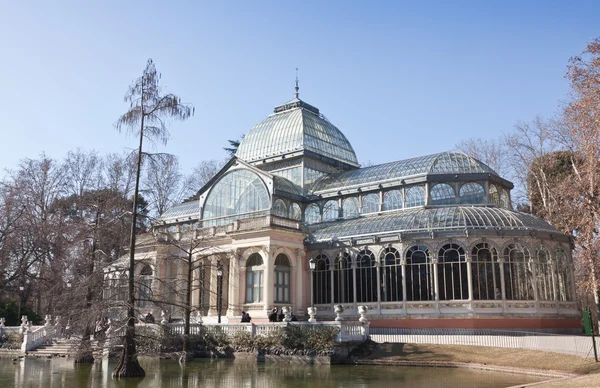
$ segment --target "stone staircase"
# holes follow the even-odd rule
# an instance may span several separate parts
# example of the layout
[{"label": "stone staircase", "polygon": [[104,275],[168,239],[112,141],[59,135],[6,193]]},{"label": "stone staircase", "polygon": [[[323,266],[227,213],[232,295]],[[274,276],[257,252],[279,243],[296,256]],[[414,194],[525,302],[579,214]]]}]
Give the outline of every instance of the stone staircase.
[{"label": "stone staircase", "polygon": [[[54,356],[63,357],[68,357],[72,356],[79,345],[80,339],[76,338],[66,339],[62,338],[60,339],[53,339],[51,343],[41,345],[34,349],[27,352],[27,355],[41,357],[50,357]],[[94,357],[101,357],[102,353],[102,349],[99,348],[97,340],[92,340],[91,344],[92,346]]]}]

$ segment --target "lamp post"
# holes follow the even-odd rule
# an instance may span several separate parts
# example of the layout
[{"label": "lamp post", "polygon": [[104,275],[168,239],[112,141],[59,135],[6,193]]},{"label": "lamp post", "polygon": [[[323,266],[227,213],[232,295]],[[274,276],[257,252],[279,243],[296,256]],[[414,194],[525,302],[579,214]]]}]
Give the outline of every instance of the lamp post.
[{"label": "lamp post", "polygon": [[24,290],[24,288],[23,286],[19,286],[19,298],[18,311],[17,320],[18,322],[21,318],[21,310],[22,298],[22,294]]},{"label": "lamp post", "polygon": [[310,280],[311,288],[311,307],[314,311],[314,271],[316,267],[316,261],[314,258],[310,258],[309,262],[309,266],[311,273],[311,282]]},{"label": "lamp post", "polygon": [[222,305],[222,285],[223,269],[221,261],[217,261],[217,307],[218,319],[218,323],[221,323]]}]

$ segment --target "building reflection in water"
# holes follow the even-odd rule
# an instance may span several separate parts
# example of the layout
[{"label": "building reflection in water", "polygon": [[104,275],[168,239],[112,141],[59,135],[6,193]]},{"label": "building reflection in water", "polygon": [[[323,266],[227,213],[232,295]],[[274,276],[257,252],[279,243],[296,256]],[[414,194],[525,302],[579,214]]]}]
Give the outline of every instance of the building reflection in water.
[{"label": "building reflection in water", "polygon": [[7,386],[41,388],[71,388],[75,387],[98,388],[165,388],[212,387],[250,388],[323,387],[327,388],[348,387],[422,387],[455,387],[466,388],[483,386],[490,387],[499,387],[536,382],[542,379],[533,376],[502,374],[493,372],[444,368],[423,368],[380,366],[348,366],[309,365],[282,363],[258,363],[248,360],[196,360],[184,366],[175,361],[168,361],[144,358],[140,360],[147,374],[143,380],[116,381],[110,377],[116,363],[104,361],[93,364],[76,365],[70,360],[61,358],[45,359],[27,358],[13,363],[8,359],[0,359],[0,386]]}]

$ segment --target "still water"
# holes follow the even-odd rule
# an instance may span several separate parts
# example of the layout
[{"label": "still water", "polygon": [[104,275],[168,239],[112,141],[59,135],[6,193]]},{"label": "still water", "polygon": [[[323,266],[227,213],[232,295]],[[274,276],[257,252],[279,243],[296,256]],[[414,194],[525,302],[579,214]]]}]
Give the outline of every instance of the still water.
[{"label": "still water", "polygon": [[70,388],[75,387],[97,388],[170,387],[243,387],[247,388],[292,387],[342,387],[346,388],[363,387],[411,387],[416,388],[433,387],[464,388],[479,387],[494,388],[541,381],[540,377],[461,369],[380,366],[318,365],[262,364],[248,361],[222,360],[196,360],[183,367],[174,361],[161,361],[143,358],[141,362],[147,374],[144,379],[136,380],[116,381],[111,378],[111,373],[115,365],[111,362],[74,366],[72,361],[60,358],[48,359],[28,358],[13,362],[9,359],[0,359],[0,387]]}]

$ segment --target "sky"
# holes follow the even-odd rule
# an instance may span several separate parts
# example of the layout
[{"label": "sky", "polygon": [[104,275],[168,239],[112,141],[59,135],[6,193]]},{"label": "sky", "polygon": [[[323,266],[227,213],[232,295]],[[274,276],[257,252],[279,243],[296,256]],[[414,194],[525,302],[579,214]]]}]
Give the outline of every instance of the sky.
[{"label": "sky", "polygon": [[600,1],[271,1],[79,1],[0,1],[0,129],[0,172],[17,167],[20,160],[45,154],[58,159],[76,148],[103,153],[129,151],[136,147],[136,139],[115,130],[114,123],[129,108],[123,99],[129,85],[140,76],[149,57],[154,60],[164,92],[173,93],[195,106],[195,116],[187,121],[170,124],[171,139],[166,146],[154,145],[147,150],[178,155],[183,172],[188,172],[202,160],[226,158],[227,140],[237,138],[272,113],[273,107],[294,98],[295,68],[299,68],[300,98],[316,107],[348,137],[361,163],[376,164],[450,150],[461,140],[478,137],[492,138],[512,129],[517,122],[531,120],[537,115],[549,117],[557,113],[561,102],[568,98],[568,83],[564,76],[569,58],[582,52],[589,41],[600,36]]}]

